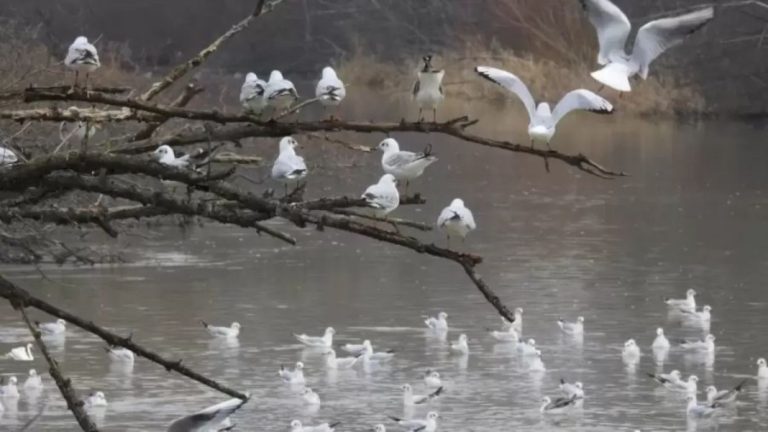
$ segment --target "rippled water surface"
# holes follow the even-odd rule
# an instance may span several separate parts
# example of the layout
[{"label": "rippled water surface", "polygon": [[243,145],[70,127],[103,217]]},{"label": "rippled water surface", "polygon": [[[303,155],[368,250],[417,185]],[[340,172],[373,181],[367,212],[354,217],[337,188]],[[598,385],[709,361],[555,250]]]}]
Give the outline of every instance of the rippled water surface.
[{"label": "rippled water surface", "polygon": [[[657,123],[624,124],[615,120],[577,116],[564,123],[553,145],[569,152],[584,152],[607,166],[627,171],[631,177],[608,181],[594,178],[553,161],[547,174],[541,160],[459,142],[436,135],[429,137],[440,159],[414,187],[427,195],[428,205],[398,209],[398,216],[432,222],[441,208],[460,195],[474,211],[480,227],[461,247],[486,257],[479,271],[509,306],[525,308],[524,336],[537,339],[548,371],[534,376],[526,370],[514,349],[489,339],[485,327],[498,327],[499,319],[456,264],[334,231],[295,230],[286,223],[273,222],[298,237],[301,247],[291,247],[249,231],[213,225],[188,229],[152,228],[151,240],[129,235],[114,246],[133,259],[124,266],[85,268],[42,267],[54,284],[27,267],[5,267],[2,274],[48,300],[123,334],[133,333],[135,340],[254,397],[234,418],[242,431],[282,431],[294,417],[308,423],[342,420],[341,430],[361,430],[392,415],[423,417],[428,409],[440,411],[440,431],[622,431],[626,430],[663,431],[700,430],[755,431],[768,430],[768,389],[751,379],[739,405],[711,421],[686,422],[684,398],[656,387],[644,372],[674,369],[701,377],[700,389],[711,384],[725,388],[756,374],[755,359],[768,355],[765,287],[768,253],[766,190],[768,150],[762,132],[743,125],[712,123],[694,126]],[[221,395],[139,358],[132,372],[111,367],[99,340],[72,327],[64,340],[50,346],[79,391],[104,390],[111,405],[95,416],[105,431],[163,430],[172,419],[223,399]],[[700,303],[714,306],[711,330],[718,342],[715,359],[689,356],[674,347],[664,365],[656,365],[649,351],[656,326],[663,326],[671,339],[703,335],[668,316],[661,298],[682,296],[688,287],[698,290]],[[292,337],[293,332],[320,333],[327,325],[335,326],[339,343],[369,338],[377,348],[398,350],[390,364],[351,371],[328,372],[319,355],[302,350]],[[45,413],[33,431],[78,431],[48,375],[42,395],[23,394],[17,405],[5,400],[0,430],[14,431],[45,405]],[[341,170],[317,169],[307,195],[356,194],[379,177],[378,155],[361,155]],[[428,406],[404,413],[399,386],[407,381],[423,392],[422,371],[434,367],[445,377],[447,393]],[[541,396],[557,395],[560,377],[584,382],[587,398],[582,408],[560,417],[539,415]],[[463,332],[469,336],[471,352],[467,358],[449,355],[446,342],[426,335],[421,316],[448,311],[452,340]],[[309,385],[320,393],[324,404],[317,410],[306,408],[294,389],[279,382],[277,368],[304,360]],[[30,340],[16,313],[4,302],[0,306],[0,348],[4,351]],[[210,340],[198,320],[221,324],[237,320],[244,327],[237,345]],[[587,319],[583,344],[562,337],[555,322],[560,315],[573,320],[580,314]],[[636,368],[625,367],[619,354],[624,340],[635,337],[645,354]],[[30,366],[46,371],[44,360],[29,364],[0,360],[0,374],[23,376]],[[426,143],[422,137],[400,135],[401,146],[418,149]],[[425,240],[445,242],[437,233],[416,233]],[[381,137],[363,136],[358,141],[374,145]],[[34,311],[35,319],[51,319]]]}]

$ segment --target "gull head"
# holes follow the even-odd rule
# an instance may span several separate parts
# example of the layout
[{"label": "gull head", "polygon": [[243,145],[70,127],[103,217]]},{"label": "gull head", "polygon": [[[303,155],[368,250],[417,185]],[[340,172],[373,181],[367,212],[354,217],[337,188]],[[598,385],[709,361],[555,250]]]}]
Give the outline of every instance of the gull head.
[{"label": "gull head", "polygon": [[528,345],[531,346],[535,346],[536,344],[535,340],[533,338],[529,338],[527,342]]},{"label": "gull head", "polygon": [[337,78],[337,75],[335,71],[332,67],[328,66],[327,66],[323,68],[322,73],[322,77],[323,79],[328,78]]},{"label": "gull head", "polygon": [[688,289],[686,292],[687,297],[693,297],[697,294],[695,290],[693,289]]},{"label": "gull head", "polygon": [[578,381],[574,383],[574,386],[579,389],[582,390],[583,388],[583,383]]},{"label": "gull head", "polygon": [[273,83],[284,79],[282,73],[278,70],[273,70],[270,74],[269,79],[269,83]]},{"label": "gull head", "polygon": [[431,62],[433,57],[430,53],[424,56],[422,58],[424,65],[422,72],[428,72],[432,70],[432,66]]},{"label": "gull head", "polygon": [[706,312],[711,312],[712,308],[710,307],[712,306],[706,305],[703,307],[703,311]]},{"label": "gull head", "polygon": [[378,144],[377,148],[385,153],[390,152],[395,152],[399,151],[399,144],[395,139],[391,138],[386,138]]},{"label": "gull head", "polygon": [[401,388],[404,392],[405,393],[411,393],[412,391],[412,387],[409,385],[411,384],[405,384],[401,386]]},{"label": "gull head", "polygon": [[290,136],[286,136],[281,139],[279,143],[279,149],[280,153],[282,153],[288,150],[295,150],[296,147],[298,147],[298,143],[295,139]]},{"label": "gull head", "polygon": [[705,339],[706,342],[714,342],[716,339],[716,337],[712,334],[708,334]]},{"label": "gull head", "polygon": [[439,414],[437,412],[433,411],[432,411],[428,413],[426,417],[429,420],[436,420],[439,418]]},{"label": "gull head", "polygon": [[453,199],[450,205],[451,208],[461,208],[465,207],[463,200],[459,198],[454,198],[456,199]]},{"label": "gull head", "polygon": [[395,177],[391,174],[385,174],[379,179],[379,184],[396,186],[397,185],[397,181]]},{"label": "gull head", "polygon": [[38,375],[35,369],[30,369],[29,372],[29,376],[32,377],[36,377]]},{"label": "gull head", "polygon": [[56,323],[61,326],[66,326],[66,321],[62,319],[57,319]]},{"label": "gull head", "polygon": [[765,367],[767,366],[766,359],[764,358],[759,358],[757,361],[757,365],[761,367]]},{"label": "gull head", "polygon": [[631,347],[636,346],[636,343],[634,339],[630,339],[625,342],[624,346],[627,348]]},{"label": "gull head", "polygon": [[686,398],[686,400],[687,402],[691,402],[696,400],[695,396],[692,395],[688,395]]},{"label": "gull head", "polygon": [[18,381],[16,377],[14,376],[10,376],[8,380],[9,384],[10,385],[12,386],[17,384]]},{"label": "gull head", "polygon": [[577,319],[577,322],[583,324],[584,322],[584,318],[583,316],[579,316]]},{"label": "gull head", "polygon": [[300,429],[302,428],[302,424],[301,421],[297,420],[293,420],[290,424],[291,429]]},{"label": "gull head", "polygon": [[535,354],[538,356],[536,357],[540,357],[542,356],[542,352],[540,350],[536,349],[535,352]]},{"label": "gull head", "polygon": [[549,404],[551,402],[551,398],[548,396],[544,396],[543,398],[542,396],[541,402],[545,404]]},{"label": "gull head", "polygon": [[523,308],[519,307],[514,310],[514,314],[517,316],[521,316],[523,313]]},{"label": "gull head", "polygon": [[332,327],[327,327],[325,331],[325,335],[334,335],[336,333],[334,328]]},{"label": "gull head", "polygon": [[170,146],[166,145],[162,145],[153,152],[153,154],[158,160],[162,160],[167,158],[171,158],[171,159],[175,158],[175,156],[173,150]]},{"label": "gull head", "polygon": [[439,372],[435,371],[430,371],[428,374],[429,377],[436,378],[440,378],[440,376]]},{"label": "gull head", "polygon": [[78,36],[75,40],[73,44],[78,45],[87,44],[89,43],[87,37],[83,36]]},{"label": "gull head", "polygon": [[713,386],[708,386],[705,391],[707,395],[714,394],[718,393],[717,392],[717,389]]},{"label": "gull head", "polygon": [[254,82],[258,80],[258,75],[252,72],[248,72],[246,75],[245,80],[245,82]]},{"label": "gull head", "polygon": [[537,107],[536,112],[537,115],[547,116],[551,116],[551,109],[549,104],[545,102],[541,102]]},{"label": "gull head", "polygon": [[364,340],[362,345],[367,348],[373,347],[372,346],[370,340]]},{"label": "gull head", "polygon": [[448,315],[447,313],[443,312],[439,312],[438,315],[438,319],[444,320],[447,319]]},{"label": "gull head", "polygon": [[656,333],[658,336],[662,336],[664,335],[664,331],[663,328],[659,328],[661,327],[657,328]]},{"label": "gull head", "polygon": [[302,370],[304,368],[304,364],[300,361],[295,364],[295,369],[298,370]]},{"label": "gull head", "polygon": [[382,424],[377,424],[376,426],[375,424],[373,431],[376,432],[386,432],[386,429],[384,425]]},{"label": "gull head", "polygon": [[466,343],[467,341],[467,335],[465,334],[461,334],[458,339],[459,342],[462,343]]},{"label": "gull head", "polygon": [[237,330],[238,330],[242,327],[241,326],[238,322],[234,322],[231,324],[231,328]]},{"label": "gull head", "polygon": [[689,375],[688,382],[691,383],[697,383],[699,380],[697,376],[695,375],[691,375],[690,377]]}]

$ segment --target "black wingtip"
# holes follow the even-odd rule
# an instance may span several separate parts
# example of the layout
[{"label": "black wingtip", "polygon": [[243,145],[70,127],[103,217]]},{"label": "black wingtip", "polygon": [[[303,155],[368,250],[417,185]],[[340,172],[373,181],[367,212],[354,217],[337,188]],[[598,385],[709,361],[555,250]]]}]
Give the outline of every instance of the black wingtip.
[{"label": "black wingtip", "polygon": [[440,386],[434,393],[433,391],[432,397],[436,397],[442,394],[445,390],[443,386]]},{"label": "black wingtip", "polygon": [[560,382],[562,386],[563,385],[566,383],[564,379],[565,378],[560,378]]},{"label": "black wingtip", "polygon": [[734,390],[738,392],[741,392],[743,387],[747,384],[748,380],[746,379],[744,379],[734,387]]},{"label": "black wingtip", "polygon": [[339,422],[330,423],[329,426],[330,428],[334,428],[342,423],[342,422],[339,421]]},{"label": "black wingtip", "polygon": [[201,324],[206,328],[210,326],[209,325],[206,321],[202,320],[200,320]]},{"label": "black wingtip", "polygon": [[396,422],[400,422],[401,420],[401,419],[397,417],[391,416],[388,415],[387,417],[392,420]]}]

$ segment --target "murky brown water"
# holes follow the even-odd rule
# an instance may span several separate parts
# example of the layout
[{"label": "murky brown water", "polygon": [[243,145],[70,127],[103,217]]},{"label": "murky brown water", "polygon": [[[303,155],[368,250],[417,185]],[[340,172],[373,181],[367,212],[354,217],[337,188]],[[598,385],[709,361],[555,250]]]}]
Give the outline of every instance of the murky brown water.
[{"label": "murky brown water", "polygon": [[[647,354],[635,370],[625,368],[619,352],[624,341],[633,336],[648,355],[656,326],[664,326],[670,339],[701,334],[669,321],[661,297],[682,295],[688,287],[698,290],[700,303],[714,305],[712,329],[719,342],[714,363],[673,350],[663,367],[700,376],[700,388],[713,384],[724,388],[755,374],[755,359],[768,355],[766,326],[768,239],[766,194],[768,150],[761,132],[744,125],[717,123],[685,125],[576,116],[565,121],[552,145],[573,152],[585,152],[607,166],[631,172],[631,177],[610,181],[596,179],[554,162],[548,175],[540,160],[459,142],[437,135],[429,137],[440,159],[417,184],[429,201],[424,207],[399,208],[396,215],[431,222],[452,197],[464,197],[480,225],[464,247],[487,258],[479,271],[508,305],[525,307],[525,334],[541,345],[548,371],[536,377],[525,371],[516,353],[490,340],[483,327],[498,325],[498,318],[456,265],[377,242],[332,231],[293,230],[302,247],[290,247],[248,231],[225,227],[194,228],[188,234],[169,227],[150,240],[128,236],[115,245],[137,261],[129,265],[91,268],[43,268],[56,285],[42,280],[36,271],[22,267],[3,267],[2,274],[51,301],[122,333],[133,332],[135,340],[237,388],[253,392],[253,400],[235,417],[242,431],[284,431],[295,417],[308,423],[330,420],[345,422],[339,430],[359,430],[403,412],[399,386],[408,381],[421,390],[421,370],[436,367],[447,380],[447,393],[431,406],[441,413],[440,431],[625,430],[666,431],[695,430],[759,431],[768,429],[768,389],[751,381],[736,410],[699,424],[686,421],[684,398],[659,389],[643,374],[658,367]],[[171,419],[223,399],[220,395],[139,359],[132,373],[111,368],[98,340],[75,329],[53,350],[79,390],[104,390],[111,404],[99,418],[105,431],[161,430]],[[377,347],[398,349],[396,359],[387,366],[354,372],[328,373],[320,357],[302,351],[290,335],[294,332],[320,333],[328,324],[336,327],[338,342],[370,338]],[[45,414],[34,431],[78,430],[48,376],[45,390],[36,400],[24,394],[16,406],[6,401],[0,429],[14,431],[45,404]],[[353,157],[364,164],[313,175],[308,195],[357,194],[379,177],[378,154]],[[541,395],[556,395],[559,377],[583,381],[588,395],[583,408],[567,416],[543,418],[538,411]],[[444,343],[425,337],[421,316],[447,310],[454,339],[461,331],[469,334],[471,353],[467,360],[450,356]],[[278,381],[277,367],[304,359],[309,383],[325,400],[318,411],[307,411],[293,391]],[[0,348],[4,351],[30,339],[12,308],[0,303]],[[243,327],[238,346],[217,345],[200,327],[199,318],[219,324],[239,320]],[[559,316],[587,318],[584,344],[571,344],[560,335],[554,320]],[[31,364],[0,361],[0,374],[24,375]],[[424,138],[398,134],[402,148],[422,148]],[[379,136],[360,136],[362,142],[375,145]],[[444,241],[438,234],[418,234],[426,240]],[[44,362],[36,359],[31,365],[45,371]]]}]

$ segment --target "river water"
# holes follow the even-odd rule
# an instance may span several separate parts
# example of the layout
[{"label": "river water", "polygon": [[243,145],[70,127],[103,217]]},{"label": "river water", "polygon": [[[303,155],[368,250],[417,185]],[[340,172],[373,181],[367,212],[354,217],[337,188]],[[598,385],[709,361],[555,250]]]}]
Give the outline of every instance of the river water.
[{"label": "river water", "polygon": [[[536,338],[548,370],[543,374],[530,374],[515,351],[488,338],[485,327],[498,327],[499,319],[456,264],[335,231],[298,230],[278,220],[272,224],[297,236],[301,247],[291,247],[249,231],[224,226],[148,228],[145,236],[126,236],[113,246],[131,259],[130,264],[89,268],[42,266],[50,282],[28,267],[3,267],[2,274],[45,299],[121,333],[133,332],[134,340],[233,387],[253,393],[252,400],[233,418],[243,431],[287,431],[292,418],[306,422],[342,421],[338,430],[361,431],[380,421],[399,431],[386,415],[423,417],[429,408],[440,412],[440,431],[593,431],[768,430],[768,389],[751,378],[738,406],[704,422],[686,420],[684,396],[659,389],[644,373],[672,369],[700,376],[700,389],[713,384],[724,389],[756,374],[756,358],[768,355],[766,346],[768,253],[767,149],[763,132],[747,125],[726,123],[680,124],[609,119],[585,114],[566,119],[552,145],[568,152],[584,152],[606,166],[627,171],[630,177],[603,181],[553,161],[548,174],[539,159],[477,146],[436,135],[428,137],[440,159],[414,186],[429,199],[425,206],[400,208],[395,215],[428,222],[454,197],[463,197],[480,225],[460,247],[486,257],[478,270],[508,306],[525,308],[524,336]],[[163,430],[172,419],[227,398],[139,358],[132,371],[111,367],[99,340],[71,327],[65,339],[50,346],[79,391],[103,390],[111,404],[95,416],[105,431]],[[669,318],[662,297],[682,297],[688,287],[699,291],[699,304],[713,305],[711,332],[718,337],[715,360],[687,355],[674,346],[663,365],[655,363],[649,351],[656,327],[663,326],[671,340],[704,334]],[[295,332],[320,333],[328,325],[335,326],[339,343],[369,338],[377,348],[398,350],[391,364],[351,371],[328,372],[320,356],[300,349],[291,335]],[[78,431],[48,375],[44,392],[36,397],[23,393],[18,403],[3,401],[0,430],[13,431],[45,406],[44,414],[32,431]],[[315,167],[308,196],[357,194],[379,177],[378,154],[357,154],[341,168]],[[557,396],[559,378],[583,381],[587,397],[582,407],[562,416],[542,416],[538,410],[542,395]],[[447,392],[428,406],[404,413],[399,386],[407,381],[422,393],[422,372],[429,367],[441,372]],[[424,334],[423,315],[448,312],[451,340],[466,332],[472,352],[466,358],[449,355],[446,343]],[[277,368],[303,360],[309,385],[321,393],[321,408],[308,410],[294,390],[279,381]],[[5,351],[30,339],[16,313],[5,303],[0,304],[0,348]],[[242,323],[238,344],[215,342],[201,328],[200,318],[216,324]],[[572,320],[580,314],[586,318],[583,344],[562,336],[555,322],[560,315]],[[619,353],[626,339],[635,337],[645,354],[636,368],[626,367]],[[478,132],[522,141],[519,124],[491,116],[503,125]],[[30,364],[0,360],[1,375],[25,375],[30,366],[46,371],[43,359]],[[423,136],[397,135],[403,148],[420,149],[427,142]],[[310,161],[329,162],[313,149],[304,149]],[[428,241],[445,242],[437,233],[415,233]],[[357,142],[374,145],[380,136],[358,136]],[[272,158],[276,142],[262,152]],[[34,311],[35,319],[51,319]]]}]

